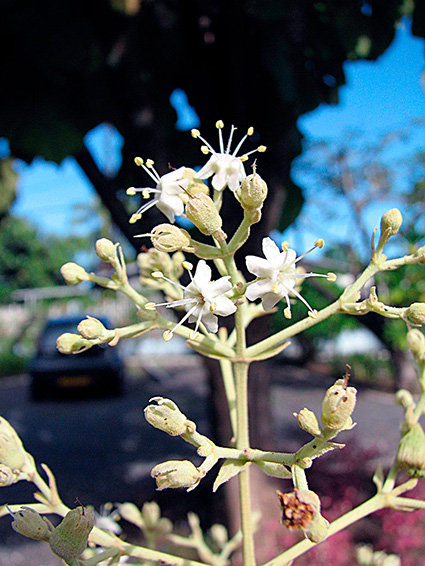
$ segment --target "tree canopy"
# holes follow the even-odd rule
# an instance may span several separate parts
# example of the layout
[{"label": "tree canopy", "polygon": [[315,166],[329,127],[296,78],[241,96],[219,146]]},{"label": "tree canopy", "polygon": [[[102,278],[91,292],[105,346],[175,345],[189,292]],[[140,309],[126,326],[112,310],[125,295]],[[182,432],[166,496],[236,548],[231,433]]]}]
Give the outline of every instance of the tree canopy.
[{"label": "tree canopy", "polygon": [[[134,155],[155,158],[159,171],[166,172],[168,165],[195,164],[199,158],[199,144],[175,128],[176,116],[168,98],[175,88],[182,88],[199,116],[203,135],[213,140],[213,123],[219,118],[244,130],[252,124],[258,132],[252,142],[266,144],[269,150],[262,156],[260,173],[267,179],[274,197],[265,212],[269,220],[262,228],[265,232],[273,225],[282,229],[294,220],[303,203],[302,191],[290,181],[289,170],[291,161],[300,151],[301,136],[296,128],[296,119],[322,102],[337,102],[339,87],[345,82],[343,62],[360,58],[376,59],[392,41],[396,22],[408,11],[413,15],[413,34],[424,36],[423,6],[400,0],[325,0],[321,1],[241,0],[207,2],[203,0],[157,0],[148,2],[121,0],[71,0],[64,2],[23,0],[2,3],[1,61],[5,83],[0,93],[0,134],[9,139],[12,155],[30,162],[36,155],[58,162],[69,155],[74,155],[90,179],[122,231],[129,237],[139,229],[129,224],[123,188],[138,183],[138,176],[133,164]],[[84,136],[90,129],[105,121],[113,123],[125,139],[123,163],[116,179],[111,180],[99,170],[84,145]],[[155,211],[150,211],[144,227],[156,224]]]}]

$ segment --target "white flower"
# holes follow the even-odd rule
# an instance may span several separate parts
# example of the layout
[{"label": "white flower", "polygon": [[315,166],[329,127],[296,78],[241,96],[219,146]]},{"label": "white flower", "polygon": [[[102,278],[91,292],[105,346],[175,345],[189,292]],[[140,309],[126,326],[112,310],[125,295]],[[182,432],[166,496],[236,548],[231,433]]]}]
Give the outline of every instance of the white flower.
[{"label": "white flower", "polygon": [[181,306],[185,307],[186,313],[173,329],[164,333],[164,339],[169,340],[171,339],[175,330],[187,320],[190,322],[196,322],[195,328],[192,337],[195,337],[201,322],[204,324],[208,332],[215,333],[218,331],[218,322],[217,315],[224,316],[228,316],[236,311],[236,307],[232,301],[227,297],[223,295],[232,289],[232,285],[229,280],[231,276],[224,276],[215,281],[211,281],[212,272],[211,269],[204,260],[200,260],[197,265],[195,273],[192,277],[191,270],[192,266],[188,262],[184,262],[183,265],[189,272],[192,281],[185,287],[167,278],[160,272],[153,273],[154,277],[161,278],[179,287],[183,290],[184,298],[179,300],[157,304],[149,303],[146,308],[151,309],[160,306],[165,306],[169,308]]},{"label": "white flower", "polygon": [[189,168],[181,167],[166,174],[161,177],[154,168],[152,159],[145,162],[140,158],[135,159],[136,164],[143,167],[156,184],[156,188],[136,188],[132,187],[127,190],[127,194],[133,195],[138,192],[142,192],[144,198],[148,198],[152,192],[155,195],[153,199],[139,208],[131,217],[130,223],[134,223],[139,220],[144,212],[155,205],[168,219],[172,224],[177,216],[182,215],[184,211],[184,203],[181,196],[185,195],[184,190],[188,188],[189,182],[189,175],[194,172]]},{"label": "white flower", "polygon": [[287,318],[291,317],[289,294],[295,295],[308,307],[310,316],[315,316],[316,312],[300,294],[296,289],[297,279],[302,279],[314,276],[327,278],[331,282],[337,278],[333,273],[324,274],[306,273],[297,273],[296,268],[296,263],[316,247],[323,247],[323,240],[318,240],[312,249],[297,258],[296,252],[283,245],[283,251],[281,251],[272,239],[268,237],[262,240],[262,247],[265,258],[254,256],[246,256],[246,263],[248,271],[257,276],[256,280],[248,285],[245,294],[248,299],[253,301],[261,297],[264,310],[269,311],[282,299],[286,299],[287,307],[284,312]]},{"label": "white flower", "polygon": [[195,129],[191,131],[193,137],[201,139],[205,144],[201,149],[204,154],[212,153],[208,162],[196,174],[196,178],[201,179],[207,179],[213,175],[212,181],[212,185],[215,190],[222,191],[227,185],[233,192],[237,189],[246,176],[243,162],[247,160],[249,155],[257,151],[262,152],[266,150],[265,146],[260,146],[256,149],[238,157],[237,154],[247,137],[253,135],[253,128],[249,128],[246,135],[240,141],[233,153],[230,152],[233,134],[236,129],[232,124],[231,130],[226,149],[224,147],[222,132],[224,125],[221,120],[215,124],[219,132],[220,152],[216,152],[212,147],[205,139],[201,137],[199,130]]}]

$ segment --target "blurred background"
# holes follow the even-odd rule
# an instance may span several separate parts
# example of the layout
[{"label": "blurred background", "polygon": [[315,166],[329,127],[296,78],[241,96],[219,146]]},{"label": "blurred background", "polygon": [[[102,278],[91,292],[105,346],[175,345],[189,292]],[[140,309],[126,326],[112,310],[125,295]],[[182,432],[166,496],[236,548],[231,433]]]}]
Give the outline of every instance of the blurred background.
[{"label": "blurred background", "polygon": [[[165,219],[153,208],[134,226],[127,221],[139,204],[125,195],[128,186],[149,186],[149,181],[133,157],[152,158],[160,175],[172,167],[203,165],[199,142],[190,137],[190,128],[197,127],[214,148],[218,142],[215,121],[223,119],[226,133],[234,123],[238,140],[251,125],[256,131],[244,147],[247,151],[264,143],[268,151],[258,159],[258,172],[268,183],[270,192],[261,224],[237,258],[260,251],[262,237],[270,234],[278,244],[285,240],[301,254],[320,236],[327,246],[306,258],[303,265],[316,272],[334,271],[339,277],[335,284],[307,281],[302,293],[317,310],[334,300],[369,261],[371,233],[385,211],[397,205],[405,217],[401,233],[387,253],[406,254],[424,244],[425,158],[424,2],[409,0],[305,0],[181,1],[177,0],[3,1],[0,5],[2,26],[0,55],[3,73],[0,107],[0,413],[11,420],[38,461],[47,461],[63,479],[68,504],[83,496],[96,505],[122,496],[109,490],[107,479],[127,477],[124,495],[140,505],[154,494],[149,468],[176,448],[143,426],[142,409],[150,396],[167,391],[191,407],[191,394],[199,395],[198,418],[223,443],[230,439],[223,411],[223,396],[215,364],[205,365],[176,339],[165,346],[160,336],[124,343],[118,353],[122,386],[121,397],[75,395],[63,369],[59,399],[36,399],[28,371],[44,345],[40,335],[47,319],[106,315],[109,325],[120,326],[136,321],[136,310],[125,298],[92,286],[66,287],[58,271],[63,263],[75,261],[94,272],[109,274],[93,252],[95,240],[102,236],[122,243],[134,287],[138,286],[136,257],[146,240],[133,239]],[[415,387],[414,369],[404,344],[404,324],[369,315],[357,319],[337,317],[306,332],[276,361],[254,365],[251,384],[252,445],[285,450],[295,449],[300,440],[290,414],[311,400],[319,405],[324,389],[351,364],[354,383],[362,389],[364,414],[370,419],[379,403],[390,421],[365,425],[363,437],[350,447],[365,459],[367,450],[384,456],[397,440],[396,407],[391,413],[390,393],[403,386]],[[376,277],[379,299],[396,307],[425,299],[425,282],[420,265]],[[351,483],[361,485],[363,470],[351,470],[348,461],[317,475],[325,490],[327,473],[335,479],[354,473]],[[254,323],[251,333],[257,338],[286,324],[281,312]],[[331,515],[353,497],[342,485],[327,496]],[[90,447],[104,445],[105,422],[117,448],[94,455]],[[77,373],[82,386],[93,377],[93,359],[85,367],[66,371]],[[380,534],[374,525],[350,535],[355,542]],[[12,486],[7,493],[7,502],[22,501],[22,486]],[[239,220],[233,208],[225,219],[226,231],[231,234]],[[305,316],[304,305],[294,304],[294,321]],[[219,503],[214,510],[214,519],[227,520]],[[80,463],[91,455],[89,474]],[[67,415],[58,430],[57,414]],[[150,453],[147,436],[158,448]],[[415,555],[406,565],[420,563]],[[276,546],[287,544],[276,535]],[[175,501],[167,510],[174,515]],[[126,462],[124,471],[116,461]]]}]

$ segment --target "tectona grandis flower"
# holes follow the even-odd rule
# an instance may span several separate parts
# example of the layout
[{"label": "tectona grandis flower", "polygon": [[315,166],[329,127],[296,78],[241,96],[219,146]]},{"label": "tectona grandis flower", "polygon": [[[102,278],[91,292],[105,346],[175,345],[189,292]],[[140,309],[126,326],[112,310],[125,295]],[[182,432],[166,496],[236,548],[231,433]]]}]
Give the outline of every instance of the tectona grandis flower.
[{"label": "tectona grandis flower", "polygon": [[216,152],[212,147],[201,135],[198,129],[193,129],[191,132],[193,137],[198,138],[205,144],[201,149],[204,154],[212,153],[209,161],[196,174],[196,178],[201,179],[206,179],[212,176],[212,186],[216,191],[221,191],[227,186],[234,192],[246,176],[243,162],[247,160],[249,155],[257,151],[262,152],[266,151],[266,146],[260,146],[256,149],[238,157],[237,154],[247,137],[253,134],[253,128],[249,128],[246,135],[243,137],[233,152],[230,154],[233,135],[237,127],[232,125],[230,134],[226,148],[224,146],[222,131],[224,124],[220,119],[216,124],[219,134],[220,151]]},{"label": "tectona grandis flower", "polygon": [[157,278],[163,279],[181,288],[184,293],[184,298],[175,301],[156,304],[152,303],[146,305],[146,308],[153,309],[159,306],[165,306],[168,308],[183,306],[187,312],[184,316],[171,331],[164,332],[164,340],[169,340],[173,337],[173,332],[187,320],[196,323],[193,335],[194,338],[202,321],[208,332],[215,333],[218,331],[218,322],[217,315],[223,316],[227,316],[236,312],[236,307],[232,301],[227,297],[223,295],[232,289],[232,285],[229,280],[231,276],[224,276],[215,281],[211,281],[212,272],[211,269],[204,260],[200,260],[197,265],[195,273],[192,277],[191,271],[192,267],[188,262],[184,262],[184,266],[189,272],[191,281],[187,287],[173,281],[164,276],[162,272],[153,273],[152,275]]},{"label": "tectona grandis flower", "polygon": [[166,174],[160,177],[156,170],[153,168],[154,162],[151,160],[143,161],[140,157],[136,157],[135,162],[144,169],[156,184],[156,188],[136,188],[132,187],[127,190],[127,194],[132,195],[141,192],[144,198],[148,198],[151,194],[155,195],[153,199],[139,208],[130,219],[130,223],[134,223],[141,218],[142,214],[150,208],[156,205],[159,210],[168,218],[169,222],[173,223],[176,216],[182,215],[184,211],[184,203],[182,198],[194,173],[192,169],[181,167]]},{"label": "tectona grandis flower", "polygon": [[261,298],[264,310],[269,311],[281,300],[285,299],[287,304],[284,313],[287,318],[291,318],[290,302],[289,298],[292,294],[302,301],[307,307],[311,316],[315,316],[316,312],[295,288],[298,280],[310,277],[324,277],[333,282],[337,277],[332,273],[325,274],[305,273],[297,273],[296,264],[311,251],[317,247],[323,247],[323,240],[318,240],[312,249],[297,258],[295,251],[290,249],[286,246],[282,246],[282,252],[273,240],[268,237],[262,240],[262,247],[265,258],[254,256],[246,256],[246,263],[248,271],[257,276],[257,279],[248,285],[245,295],[251,301]]}]

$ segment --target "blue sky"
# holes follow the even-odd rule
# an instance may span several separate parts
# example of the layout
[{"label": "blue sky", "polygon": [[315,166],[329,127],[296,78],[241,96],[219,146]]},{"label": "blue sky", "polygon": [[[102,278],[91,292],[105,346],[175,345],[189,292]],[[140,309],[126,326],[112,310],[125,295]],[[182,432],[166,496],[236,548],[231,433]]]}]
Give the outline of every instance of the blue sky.
[{"label": "blue sky", "polygon": [[[346,63],[344,67],[347,83],[340,91],[340,103],[336,106],[322,105],[314,111],[301,117],[297,123],[301,131],[307,138],[324,139],[337,139],[350,129],[362,131],[370,138],[389,131],[394,131],[407,126],[412,119],[425,116],[424,67],[424,41],[411,36],[409,26],[405,22],[397,31],[396,38],[388,50],[375,62],[362,61]],[[95,193],[72,158],[67,158],[59,166],[36,158],[30,166],[20,161],[16,166],[19,173],[18,197],[13,209],[14,214],[26,217],[36,224],[46,233],[66,234],[79,231],[72,225],[75,205],[83,205],[93,199]],[[122,138],[108,125],[101,125],[87,135],[86,141],[102,169],[111,173],[120,165]],[[415,143],[425,151],[425,137],[418,136]],[[294,166],[294,179],[302,185],[302,176]],[[178,124],[182,129],[195,125],[191,120],[196,120],[196,116],[190,116],[189,124]],[[290,230],[288,237],[290,241],[294,237]]]}]

